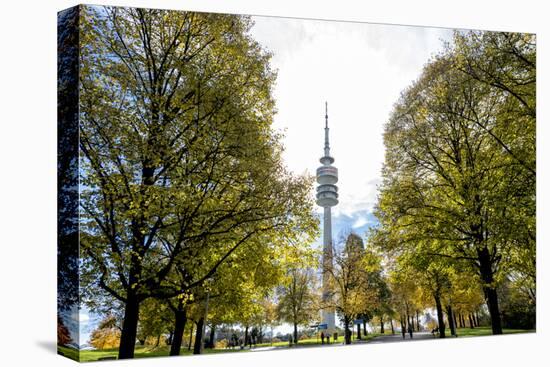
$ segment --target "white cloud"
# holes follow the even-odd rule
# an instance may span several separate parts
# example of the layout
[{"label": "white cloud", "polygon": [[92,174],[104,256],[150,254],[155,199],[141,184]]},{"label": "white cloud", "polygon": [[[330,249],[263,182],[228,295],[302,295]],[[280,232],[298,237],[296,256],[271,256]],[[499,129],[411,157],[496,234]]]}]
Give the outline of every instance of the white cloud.
[{"label": "white cloud", "polygon": [[353,230],[354,229],[359,228],[367,224],[368,222],[367,218],[363,216],[359,216],[352,225]]},{"label": "white cloud", "polygon": [[81,324],[84,324],[89,322],[90,318],[89,319],[89,314],[85,312],[80,312],[79,316],[80,320],[79,320]]},{"label": "white cloud", "polygon": [[254,38],[273,53],[272,67],[278,70],[278,77],[274,93],[278,111],[274,121],[275,128],[285,132],[284,144],[286,148],[284,157],[289,168],[297,173],[307,172],[313,175],[320,164],[318,160],[322,154],[324,135],[324,101],[328,100],[331,152],[335,159],[335,165],[339,170],[339,205],[333,209],[333,214],[350,216],[359,211],[371,211],[376,199],[377,185],[380,181],[380,173],[384,157],[384,150],[382,137],[383,127],[401,91],[420,75],[423,65],[442,47],[441,39],[450,39],[451,31],[443,29],[344,22],[338,22],[260,17],[253,17],[256,23],[251,32]]}]

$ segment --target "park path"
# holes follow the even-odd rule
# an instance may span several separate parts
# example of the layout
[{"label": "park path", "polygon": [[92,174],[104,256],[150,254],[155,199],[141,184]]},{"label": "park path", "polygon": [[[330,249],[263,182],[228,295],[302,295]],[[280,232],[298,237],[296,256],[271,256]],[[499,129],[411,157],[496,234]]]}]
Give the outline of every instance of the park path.
[{"label": "park path", "polygon": [[[352,345],[361,344],[377,344],[399,342],[405,342],[423,340],[433,340],[434,336],[428,332],[414,332],[412,340],[407,333],[404,340],[401,333],[392,335],[392,334],[383,335],[379,336],[367,341],[362,339],[361,341],[355,340]],[[320,347],[326,348],[327,347],[333,347],[344,346],[343,342],[335,342],[337,343],[326,344],[322,346],[319,344],[309,344],[293,346],[292,348],[297,348]],[[250,350],[254,352],[263,351],[275,350],[288,349],[288,346],[269,346],[265,347],[254,348]]]},{"label": "park path", "polygon": [[431,333],[427,332],[414,332],[412,340],[407,332],[406,337],[404,340],[401,333],[393,335],[389,334],[390,335],[384,335],[374,338],[368,342],[369,344],[382,343],[402,342],[434,339],[434,337]]}]

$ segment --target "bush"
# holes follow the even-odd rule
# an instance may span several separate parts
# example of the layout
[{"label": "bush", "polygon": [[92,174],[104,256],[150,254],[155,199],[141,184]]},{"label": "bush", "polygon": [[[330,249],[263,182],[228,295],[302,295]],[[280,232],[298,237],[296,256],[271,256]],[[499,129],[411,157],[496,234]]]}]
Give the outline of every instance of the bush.
[{"label": "bush", "polygon": [[215,342],[215,349],[224,349],[228,347],[228,343],[229,344],[227,339],[222,339]]}]

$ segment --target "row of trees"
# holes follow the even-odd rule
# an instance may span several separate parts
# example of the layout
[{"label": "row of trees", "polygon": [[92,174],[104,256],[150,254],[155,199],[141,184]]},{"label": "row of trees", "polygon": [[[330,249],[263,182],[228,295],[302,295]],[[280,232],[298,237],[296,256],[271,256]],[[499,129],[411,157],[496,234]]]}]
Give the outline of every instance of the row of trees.
[{"label": "row of trees", "polygon": [[[284,322],[293,325],[292,342],[296,344],[316,330],[310,327],[318,322],[321,309],[326,306],[336,310],[344,329],[344,343],[351,344],[351,326],[354,321],[357,325],[356,338],[361,339],[368,331],[366,325],[370,322],[373,329],[384,333],[387,326],[394,334],[399,324],[401,332],[439,329],[440,336],[444,337],[448,326],[452,335],[457,335],[456,328],[486,325],[487,321],[481,289],[473,274],[452,272],[453,268],[448,266],[437,269],[434,264],[402,259],[386,265],[386,272],[382,271],[381,256],[372,248],[364,248],[362,239],[352,232],[335,246],[335,265],[330,276],[334,293],[331,304],[322,304],[318,282],[319,276],[310,266],[320,263],[314,251],[296,252],[289,251],[285,260],[284,274],[277,285],[254,298],[231,297],[224,299],[212,294],[207,299],[198,295],[191,296],[184,306],[184,323],[178,335],[175,306],[150,298],[142,304],[137,335],[138,342],[142,345],[146,344],[154,348],[168,344],[172,355],[177,355],[184,344],[195,353],[201,353],[203,348],[245,347],[273,341],[273,328]],[[98,349],[116,347],[120,340],[122,315],[111,315],[105,318],[91,336],[91,344]],[[430,309],[436,309],[437,319],[433,320],[430,315]]]},{"label": "row of trees", "polygon": [[171,330],[171,355],[179,354],[187,321],[191,314],[197,322],[197,345],[201,347],[207,317],[212,325],[237,321],[249,328],[269,291],[283,279],[287,254],[305,247],[318,230],[310,195],[312,178],[290,174],[282,164],[280,136],[271,129],[274,105],[271,93],[275,74],[269,67],[269,55],[247,34],[252,24],[248,17],[158,10],[81,6],[80,11],[80,140],[81,232],[80,236],[82,297],[88,308],[96,313],[113,315],[119,321],[120,335],[119,358],[132,358],[137,339]]},{"label": "row of trees", "polygon": [[[352,232],[335,246],[335,265],[331,271],[331,286],[334,292],[331,303],[323,304],[319,282],[320,275],[316,269],[320,261],[319,252],[293,246],[293,251],[287,251],[279,261],[282,272],[275,285],[268,281],[263,287],[258,278],[266,275],[258,273],[250,274],[256,281],[235,283],[230,275],[224,272],[220,274],[219,282],[206,294],[201,294],[198,290],[189,294],[188,299],[176,305],[179,299],[159,300],[152,297],[142,303],[137,333],[137,342],[157,347],[168,343],[172,355],[179,354],[183,341],[185,326],[190,322],[192,328],[186,330],[188,348],[193,347],[194,353],[200,353],[203,346],[213,348],[218,340],[224,346],[245,346],[269,341],[264,338],[269,330],[273,335],[273,328],[283,323],[292,325],[293,329],[291,340],[296,345],[302,337],[317,332],[313,325],[318,324],[321,310],[326,307],[336,310],[344,327],[344,339],[347,344],[351,343],[351,324],[358,319],[363,319],[363,329],[366,334],[366,324],[374,317],[391,316],[389,291],[381,271],[380,257],[363,246],[363,240]],[[91,336],[91,342],[94,347],[101,349],[115,346],[120,337],[124,314],[119,309],[118,314],[108,314]],[[180,321],[184,325],[178,326],[178,312],[182,313]],[[262,273],[269,269],[263,266],[257,270]],[[230,335],[225,331],[228,327],[234,330]],[[359,337],[361,333],[361,325],[357,325]]]},{"label": "row of trees", "polygon": [[153,10],[82,6],[77,13],[81,48],[78,63],[80,71],[79,90],[80,208],[81,296],[88,309],[96,314],[107,315],[92,336],[92,343],[101,349],[119,344],[119,358],[133,358],[136,342],[158,344],[168,335],[171,355],[179,355],[188,321],[195,330],[195,353],[201,353],[207,323],[212,336],[208,344],[212,344],[217,325],[239,324],[244,331],[244,343],[248,341],[253,329],[262,336],[262,328],[275,322],[288,322],[294,325],[294,341],[298,342],[298,327],[316,322],[322,307],[336,308],[345,322],[346,330],[359,313],[365,313],[377,280],[368,278],[370,264],[363,251],[347,245],[337,258],[334,275],[335,304],[320,305],[317,283],[317,254],[308,247],[318,230],[311,197],[312,178],[289,174],[282,163],[280,137],[270,128],[275,107],[270,93],[276,75],[269,67],[269,55],[247,34],[252,24],[248,17]]},{"label": "row of trees", "polygon": [[453,42],[447,45],[446,50],[429,62],[418,79],[402,93],[385,128],[384,139],[386,155],[376,214],[381,224],[370,234],[370,240],[386,255],[393,296],[403,300],[401,312],[410,313],[409,300],[416,298],[424,305],[432,304],[437,310],[440,337],[445,335],[444,312],[453,334],[455,314],[468,315],[475,325],[475,313],[484,301],[489,312],[493,334],[502,334],[503,320],[509,326],[534,328],[536,293],[536,225],[536,104],[536,52],[535,35],[471,31],[455,32]]}]

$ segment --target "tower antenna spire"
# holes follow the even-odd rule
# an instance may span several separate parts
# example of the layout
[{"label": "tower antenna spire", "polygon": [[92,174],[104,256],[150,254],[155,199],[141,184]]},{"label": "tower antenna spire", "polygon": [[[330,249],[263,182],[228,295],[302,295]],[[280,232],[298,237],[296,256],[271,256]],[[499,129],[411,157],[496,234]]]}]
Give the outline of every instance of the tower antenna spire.
[{"label": "tower antenna spire", "polygon": [[325,138],[324,151],[325,157],[330,157],[330,153],[329,136],[328,117],[328,102],[325,102]]},{"label": "tower antenna spire", "polygon": [[325,105],[325,121],[326,123],[325,128],[328,128],[328,103],[326,100]]}]

